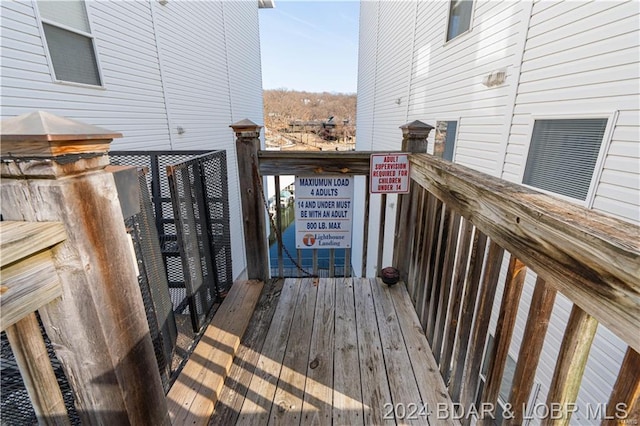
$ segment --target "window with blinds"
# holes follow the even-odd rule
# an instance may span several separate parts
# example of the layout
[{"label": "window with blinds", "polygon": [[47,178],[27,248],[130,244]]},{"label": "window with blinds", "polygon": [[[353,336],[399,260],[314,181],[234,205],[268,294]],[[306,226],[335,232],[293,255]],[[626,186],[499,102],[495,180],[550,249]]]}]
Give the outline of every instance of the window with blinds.
[{"label": "window with blinds", "polygon": [[540,120],[535,121],[523,179],[524,184],[583,201],[586,200],[603,139],[607,123],[607,118],[587,119],[562,119]]},{"label": "window with blinds", "polygon": [[473,0],[450,0],[450,7],[447,34],[447,41],[451,40],[470,29],[472,12],[473,10]]},{"label": "window with blinds", "polygon": [[71,0],[59,1],[39,0],[37,3],[52,65],[57,80],[100,86],[102,84],[95,51],[94,41],[91,32],[85,4],[83,0]]}]

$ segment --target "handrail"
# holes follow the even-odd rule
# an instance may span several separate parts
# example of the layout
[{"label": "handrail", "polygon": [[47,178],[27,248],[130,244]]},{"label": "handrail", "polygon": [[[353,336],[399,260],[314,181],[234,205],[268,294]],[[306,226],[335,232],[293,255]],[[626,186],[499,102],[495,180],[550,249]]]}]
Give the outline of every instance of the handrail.
[{"label": "handrail", "polygon": [[0,330],[5,331],[36,414],[41,422],[48,424],[69,424],[63,397],[53,370],[35,311],[43,307],[62,295],[61,283],[53,263],[52,248],[68,238],[63,224],[58,222],[37,222],[3,221],[0,224],[0,277]]},{"label": "handrail", "polygon": [[411,155],[411,176],[413,180],[471,222],[490,238],[519,259],[575,303],[610,329],[636,351],[640,351],[640,260],[639,228],[629,223],[482,173],[463,166],[446,162],[426,154]]},{"label": "handrail", "polygon": [[8,327],[61,295],[62,291],[53,264],[50,251],[45,250],[65,240],[66,234],[63,224],[56,222],[36,222],[2,221],[0,225],[1,255],[1,273],[2,291],[0,295],[0,329],[4,331]]},{"label": "handrail", "polygon": [[[623,221],[485,174],[426,154],[414,154],[410,157],[412,185],[410,193],[400,197],[395,240],[394,265],[400,269],[436,360],[453,402],[467,408],[479,400],[493,411],[479,416],[479,424],[489,424],[499,408],[497,404],[518,312],[525,305],[520,303],[527,268],[537,275],[515,368],[507,401],[512,410],[505,424],[514,425],[523,423],[542,353],[557,293],[562,293],[573,304],[560,346],[552,344],[557,353],[555,369],[549,380],[545,406],[560,410],[555,419],[559,425],[569,425],[599,322],[629,345],[607,404],[605,418],[628,419],[628,412],[636,409],[640,379],[637,375],[640,344],[640,258],[639,227]],[[504,263],[509,254],[509,266],[504,277],[502,301],[495,300]],[[490,321],[496,302],[500,308],[495,329],[490,331]],[[471,424],[468,415],[461,423],[465,426]],[[493,342],[489,348],[488,335],[492,332]],[[481,375],[483,361],[487,372]],[[479,394],[481,379],[485,385]],[[552,423],[547,416],[544,424]]]},{"label": "handrail", "polygon": [[371,154],[384,154],[398,151],[338,151],[334,152],[328,151],[275,151],[263,150],[258,152],[259,164],[259,170],[262,175],[277,175],[286,173],[291,175],[318,174],[341,174],[364,175],[369,175]]}]

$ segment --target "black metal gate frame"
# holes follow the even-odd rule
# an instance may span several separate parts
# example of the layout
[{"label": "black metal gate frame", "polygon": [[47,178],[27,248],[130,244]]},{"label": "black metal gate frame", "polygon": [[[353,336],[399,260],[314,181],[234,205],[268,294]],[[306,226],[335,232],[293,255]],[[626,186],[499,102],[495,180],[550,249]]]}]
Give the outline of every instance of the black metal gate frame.
[{"label": "black metal gate frame", "polygon": [[176,223],[177,240],[185,273],[185,282],[193,328],[197,331],[203,324],[214,303],[224,296],[232,284],[229,222],[228,183],[225,151],[217,151],[201,155],[178,164],[167,166],[167,173]]}]

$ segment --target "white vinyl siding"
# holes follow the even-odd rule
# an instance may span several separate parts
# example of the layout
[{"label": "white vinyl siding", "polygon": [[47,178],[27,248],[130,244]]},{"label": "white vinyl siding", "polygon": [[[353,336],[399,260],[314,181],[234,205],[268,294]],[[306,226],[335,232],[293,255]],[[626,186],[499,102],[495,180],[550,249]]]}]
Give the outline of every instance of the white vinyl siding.
[{"label": "white vinyl siding", "polygon": [[[457,130],[455,158],[457,162],[494,175],[498,167],[498,153],[501,149],[506,110],[515,58],[515,47],[522,36],[518,23],[524,19],[522,4],[515,2],[475,2],[473,27],[485,31],[473,31],[445,45],[449,2],[427,2],[423,1],[387,2],[361,2],[356,150],[396,150],[401,148],[402,134],[399,126],[418,119],[434,127],[437,119],[459,118]],[[368,235],[368,247],[376,247],[379,241],[384,241],[384,261],[390,261],[395,221],[395,197],[390,197],[386,214],[385,235],[378,237],[379,221],[379,197],[372,196],[371,200]],[[499,69],[507,69],[506,84],[491,88],[484,86],[481,81],[488,74]],[[374,251],[369,250],[368,273],[373,275],[377,259]],[[356,262],[361,258],[357,245],[353,250],[354,268],[359,272]],[[433,152],[434,131],[429,138],[428,152]],[[353,233],[356,240],[360,231]]]},{"label": "white vinyl siding", "polygon": [[[263,100],[261,95],[258,99],[255,94],[262,94],[262,80],[260,54],[258,10],[252,1],[223,1],[223,8],[227,53],[228,71],[230,90],[232,121],[236,122],[248,118],[258,124],[263,125]],[[242,28],[242,31],[231,31],[235,28]],[[269,9],[260,13],[270,13]]]},{"label": "white vinyl siding", "polygon": [[2,74],[0,82],[2,92],[0,114],[5,118],[37,110],[43,110],[123,133],[123,137],[112,142],[112,149],[170,149],[166,115],[148,3],[138,2],[126,2],[108,3],[92,1],[86,3],[92,18],[92,29],[99,52],[105,89],[53,83],[43,42],[32,1],[0,2],[1,11],[2,35],[0,42],[2,50]]},{"label": "white vinyl siding", "polygon": [[[409,83],[409,107],[406,121],[420,120],[432,125],[438,120],[459,119],[455,155],[456,162],[517,183],[522,182],[535,119],[555,118],[606,118],[609,125],[594,169],[588,204],[594,209],[639,224],[640,220],[640,63],[638,56],[640,25],[640,2],[552,2],[537,0],[532,3],[477,1],[474,6],[472,31],[445,44],[449,2],[418,2]],[[381,54],[376,37],[394,29],[401,35],[412,23],[412,16],[391,21],[380,15],[381,3],[365,2],[366,19],[361,20],[361,51],[369,52],[369,57],[360,57],[358,109],[366,112],[358,115],[357,149],[372,149],[384,126],[391,135],[396,125],[377,108],[378,92],[391,83],[375,77],[385,61],[393,61],[391,54]],[[626,348],[622,341],[601,325],[594,341],[578,397],[578,406],[607,402]],[[544,404],[572,303],[558,295],[535,380],[541,386],[536,402]],[[536,277],[531,271],[527,276],[509,355],[516,358],[520,348]],[[507,77],[503,85],[491,88],[482,85],[482,78],[493,71],[506,69]],[[506,256],[489,331],[494,332],[507,264]],[[598,420],[574,415],[571,425],[600,424]],[[369,63],[372,52],[377,52],[375,68]],[[394,137],[396,150],[400,145],[401,133]],[[429,139],[429,152],[433,152],[433,134]],[[370,223],[370,227],[377,229],[378,223]]]},{"label": "white vinyl siding", "polygon": [[533,7],[531,21],[521,69],[520,81],[502,175],[505,179],[520,182],[525,162],[532,117],[570,114],[574,117],[595,115],[608,116],[618,110],[618,115],[608,148],[596,172],[599,177],[594,190],[593,208],[635,223],[640,223],[640,181],[637,164],[640,160],[639,91],[640,66],[637,53],[639,46],[637,34],[640,30],[640,4],[636,2],[560,2],[556,3],[536,2]]},{"label": "white vinyl siding", "polygon": [[[241,215],[234,137],[229,125],[246,117],[262,125],[262,92],[257,3],[250,1],[187,1],[171,1],[163,6],[157,0],[107,2],[91,1],[85,2],[91,22],[91,31],[99,56],[103,88],[54,83],[52,77],[34,3],[29,0],[0,2],[2,33],[0,44],[2,51],[0,114],[5,118],[37,110],[43,110],[122,133],[123,137],[112,142],[111,150],[136,150],[225,149],[227,153],[230,188],[230,212],[233,218]],[[235,279],[245,269],[244,250],[241,221],[231,221],[233,270]],[[186,131],[178,135],[178,125]]]},{"label": "white vinyl siding", "polygon": [[[598,117],[611,119],[617,113],[610,142],[604,135],[605,152],[601,153],[593,172],[596,178],[592,208],[640,224],[640,182],[638,166],[640,159],[640,147],[638,111],[639,76],[638,57],[639,5],[635,2],[559,2],[555,3],[536,1],[533,6],[509,137],[503,168],[502,177],[515,182],[522,182],[534,120],[539,117]],[[594,340],[577,401],[584,413],[572,418],[571,425],[600,425],[598,420],[584,418],[586,404],[606,403],[619,369],[626,347],[623,342],[601,325]],[[535,379],[541,386],[537,402],[544,404],[572,303],[562,296],[558,295]],[[534,274],[528,274],[515,335],[522,333],[534,285]],[[511,348],[512,355],[516,355],[521,343],[517,337]]]}]

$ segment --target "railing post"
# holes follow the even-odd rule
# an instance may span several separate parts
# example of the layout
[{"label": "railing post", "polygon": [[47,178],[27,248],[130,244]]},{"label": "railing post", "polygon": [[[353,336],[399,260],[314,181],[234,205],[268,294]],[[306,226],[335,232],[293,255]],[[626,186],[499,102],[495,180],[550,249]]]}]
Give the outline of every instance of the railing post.
[{"label": "railing post", "polygon": [[56,248],[53,259],[62,286],[62,297],[40,309],[42,321],[75,394],[78,412],[84,424],[169,424],[166,402],[138,284],[135,261],[132,255],[113,175],[103,169],[109,164],[108,152],[111,139],[122,135],[96,127],[43,112],[35,112],[3,121],[1,140],[1,210],[4,220],[58,221],[64,224],[68,238]]},{"label": "railing post", "polygon": [[[402,280],[407,281],[412,242],[414,237],[413,232],[416,221],[414,217],[416,213],[411,207],[420,189],[412,184],[409,194],[401,194],[398,198],[398,206],[396,222],[396,233],[395,237],[396,245],[394,252],[393,264],[400,272]],[[399,127],[403,132],[402,151],[410,153],[427,153],[427,138],[430,132],[434,127],[417,120]]]},{"label": "railing post", "polygon": [[230,126],[236,134],[236,146],[243,218],[247,271],[248,279],[266,280],[269,276],[268,267],[268,251],[264,203],[262,189],[262,179],[258,166],[258,151],[260,147],[260,126],[247,119],[245,119]]}]

